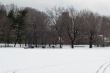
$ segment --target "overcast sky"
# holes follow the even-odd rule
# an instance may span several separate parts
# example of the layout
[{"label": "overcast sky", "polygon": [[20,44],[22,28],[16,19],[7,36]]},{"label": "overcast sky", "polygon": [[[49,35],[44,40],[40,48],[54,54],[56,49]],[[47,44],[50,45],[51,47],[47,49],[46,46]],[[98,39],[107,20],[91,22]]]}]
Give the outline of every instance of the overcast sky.
[{"label": "overcast sky", "polygon": [[88,9],[94,12],[97,12],[103,15],[110,15],[110,0],[0,0],[0,2],[2,2],[4,4],[9,4],[13,3],[19,6],[21,6],[26,7],[24,6],[32,7],[38,9],[45,10],[43,9],[50,8],[56,6],[66,6],[64,7],[70,6],[74,6],[74,8],[79,9]]}]

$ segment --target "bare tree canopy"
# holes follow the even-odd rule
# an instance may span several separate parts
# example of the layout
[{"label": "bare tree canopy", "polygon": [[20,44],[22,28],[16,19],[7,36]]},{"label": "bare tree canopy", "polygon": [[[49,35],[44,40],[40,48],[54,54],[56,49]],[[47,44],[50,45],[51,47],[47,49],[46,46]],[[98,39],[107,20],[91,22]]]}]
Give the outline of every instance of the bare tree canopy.
[{"label": "bare tree canopy", "polygon": [[109,26],[110,28],[110,17],[106,16],[102,16],[96,13],[94,13],[91,11],[86,10],[78,11],[72,7],[65,8],[63,7],[55,7],[51,9],[47,9],[44,13],[44,11],[37,10],[33,8],[29,7],[20,8],[13,4],[9,5],[6,5],[0,4],[0,43],[5,43],[5,47],[8,47],[10,43],[11,44],[14,44],[14,47],[16,47],[16,44],[25,44],[25,46],[33,47],[39,47],[46,48],[47,44],[49,48],[50,47],[55,47],[55,45],[59,45],[60,49],[61,47],[62,49],[63,45],[71,45],[72,48],[74,48],[74,45],[89,45],[90,48],[92,48],[94,44],[94,46],[110,46],[109,41],[110,43],[110,34],[109,30],[110,32]]}]

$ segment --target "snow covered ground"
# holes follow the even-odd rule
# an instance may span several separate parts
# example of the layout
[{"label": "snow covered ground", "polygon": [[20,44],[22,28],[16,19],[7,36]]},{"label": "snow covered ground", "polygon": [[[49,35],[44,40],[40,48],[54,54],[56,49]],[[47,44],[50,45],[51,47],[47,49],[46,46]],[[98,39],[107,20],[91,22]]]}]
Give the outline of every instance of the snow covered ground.
[{"label": "snow covered ground", "polygon": [[107,48],[95,48],[91,49],[87,48],[86,49],[82,48],[69,49],[44,49],[46,50],[40,49],[32,49],[14,48],[1,48],[0,51],[0,73],[109,73],[110,71],[109,62],[110,64],[110,49],[109,47]]},{"label": "snow covered ground", "polygon": [[[14,44],[5,45],[4,43],[1,43],[0,46],[2,48],[8,47],[13,48],[15,48],[15,47],[18,48],[23,47],[21,48],[26,48],[29,47],[24,45],[26,44],[21,44],[21,47],[20,44],[16,44],[16,46],[14,47]],[[74,45],[74,47],[79,48],[88,48],[90,46],[88,45]],[[59,44],[55,45],[51,45],[51,47],[48,46],[50,45],[46,45],[46,48],[52,48],[52,46],[53,46],[58,49],[60,46]],[[71,45],[62,45],[63,48],[67,48],[70,49],[71,47]],[[41,48],[43,45],[37,45]],[[94,44],[93,47],[96,47]],[[34,44],[33,46],[35,46]]]}]

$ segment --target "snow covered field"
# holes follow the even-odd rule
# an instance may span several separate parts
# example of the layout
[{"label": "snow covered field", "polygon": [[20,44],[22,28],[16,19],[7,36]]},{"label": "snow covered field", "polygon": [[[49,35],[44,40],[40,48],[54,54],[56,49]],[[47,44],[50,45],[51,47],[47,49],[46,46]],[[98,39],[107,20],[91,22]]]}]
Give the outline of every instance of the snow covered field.
[{"label": "snow covered field", "polygon": [[[14,48],[1,48],[0,51],[0,73],[97,73],[109,73],[110,71],[109,62],[110,64],[110,49],[108,48],[102,48],[104,49],[99,48],[95,48],[91,49],[87,48],[86,49],[80,48],[75,48],[74,50],[70,49],[44,49],[46,50],[40,49],[32,49]],[[96,70],[100,69],[99,70],[99,71]]]},{"label": "snow covered field", "polygon": [[[16,46],[14,47],[14,44],[5,45],[3,42],[1,45],[0,43],[0,47],[3,48],[7,48],[5,47],[9,48],[13,48],[17,47],[15,48],[26,48],[29,47],[24,45],[26,44],[21,44],[21,47],[20,44],[16,44]],[[74,45],[75,48],[88,48],[90,46],[88,45]],[[58,49],[60,46],[59,44],[55,45],[51,45],[51,46],[50,48],[49,45],[46,45],[45,47],[46,49],[51,48],[52,48],[52,46],[53,46]],[[63,49],[66,48],[67,48],[71,49],[71,45],[62,45]],[[38,45],[40,49],[43,45]],[[93,47],[96,47],[94,44]],[[33,46],[35,46],[34,44]]]}]

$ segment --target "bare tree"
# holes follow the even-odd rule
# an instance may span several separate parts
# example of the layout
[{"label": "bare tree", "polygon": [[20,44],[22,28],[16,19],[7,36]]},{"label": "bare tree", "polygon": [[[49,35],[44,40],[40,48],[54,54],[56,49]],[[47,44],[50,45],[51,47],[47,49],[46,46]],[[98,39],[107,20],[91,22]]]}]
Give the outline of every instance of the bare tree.
[{"label": "bare tree", "polygon": [[58,37],[58,41],[60,45],[60,48],[62,48],[62,39],[61,30],[60,32],[58,28],[59,26],[57,28],[57,24],[60,23],[59,18],[59,17],[62,13],[63,12],[66,10],[63,8],[57,8],[55,7],[50,10],[47,10],[47,14],[49,17],[50,26],[55,28],[50,28],[54,30],[53,32],[56,32],[58,36],[57,39]]},{"label": "bare tree", "polygon": [[1,42],[4,43],[5,43],[5,45],[5,46],[9,46],[10,45],[6,45],[7,44],[9,44],[9,40],[7,39],[9,39],[9,35],[7,34],[11,33],[9,31],[10,25],[9,18],[8,20],[6,9],[4,5],[0,5],[0,31],[1,35],[0,33],[1,37]]},{"label": "bare tree", "polygon": [[48,30],[47,22],[48,24],[47,15],[43,12],[41,12],[37,10],[30,8],[26,8],[27,12],[25,19],[25,32],[28,43],[29,44],[37,45],[35,46],[37,47],[39,41],[40,45],[42,43],[43,45],[46,39],[45,38],[45,34]]},{"label": "bare tree", "polygon": [[83,20],[84,23],[82,24],[86,24],[83,26],[86,26],[86,30],[89,40],[89,48],[92,48],[94,43],[95,46],[95,39],[97,35],[97,27],[99,23],[98,21],[97,14],[95,14],[90,11],[85,11],[83,12],[83,16],[84,22]]},{"label": "bare tree", "polygon": [[77,36],[78,37],[80,26],[80,24],[83,24],[79,22],[81,22],[80,18],[81,20],[81,18],[78,12],[72,7],[68,9],[71,19],[70,23],[71,22],[69,29],[68,27],[68,35],[71,41],[71,47],[74,48],[74,46],[76,43],[75,44],[76,41]]}]

